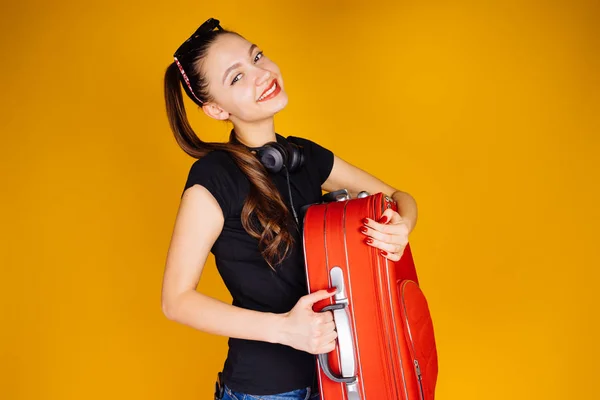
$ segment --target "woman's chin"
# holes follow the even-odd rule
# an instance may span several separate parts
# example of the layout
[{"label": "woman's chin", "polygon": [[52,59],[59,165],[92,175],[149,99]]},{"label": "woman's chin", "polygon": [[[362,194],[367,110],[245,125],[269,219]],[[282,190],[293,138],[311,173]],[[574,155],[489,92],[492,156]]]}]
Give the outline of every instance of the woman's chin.
[{"label": "woman's chin", "polygon": [[266,119],[271,118],[286,107],[288,102],[288,98],[286,93],[282,91],[276,97],[263,102],[257,102],[253,108],[238,108],[247,112],[238,112],[236,119],[247,122],[251,122],[262,121]]},{"label": "woman's chin", "polygon": [[261,109],[268,112],[273,115],[282,110],[287,106],[288,100],[287,94],[282,90],[277,96],[264,102],[258,103]]}]

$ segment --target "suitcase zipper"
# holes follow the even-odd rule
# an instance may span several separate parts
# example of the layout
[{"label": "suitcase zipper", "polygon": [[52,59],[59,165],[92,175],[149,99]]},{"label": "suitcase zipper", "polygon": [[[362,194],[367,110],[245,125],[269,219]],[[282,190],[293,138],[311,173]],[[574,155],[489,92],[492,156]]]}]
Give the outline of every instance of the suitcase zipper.
[{"label": "suitcase zipper", "polygon": [[418,380],[420,388],[421,398],[422,400],[426,400],[424,398],[424,391],[423,387],[422,380],[421,370],[417,359],[415,357],[414,362],[417,373]]},{"label": "suitcase zipper", "polygon": [[[392,376],[396,377],[400,376],[400,383],[395,378],[393,381],[393,386],[395,393],[395,398],[400,399],[409,400],[406,385],[404,370],[402,363],[402,359],[399,348],[397,332],[391,330],[394,325],[392,321],[391,325],[389,319],[395,321],[394,311],[392,306],[386,301],[382,301],[384,311],[382,316],[385,322],[384,323],[386,333],[387,345],[390,357],[389,361]],[[387,290],[387,297],[383,291],[381,300],[386,298],[391,299],[392,284],[389,280],[389,275],[387,272],[387,258],[380,265],[380,278],[387,277],[384,281],[380,281]],[[375,201],[373,209],[380,209],[381,213],[375,216],[378,220],[387,208],[392,208],[391,200],[387,195],[379,197],[380,204],[378,206]],[[394,343],[399,357],[399,372],[393,360],[394,348]],[[394,341],[394,336],[396,340]]]},{"label": "suitcase zipper", "polygon": [[416,356],[416,351],[413,339],[409,321],[408,320],[408,315],[407,308],[404,295],[404,289],[408,283],[415,283],[412,281],[408,280],[403,282],[402,283],[400,296],[401,294],[402,304],[404,308],[404,313],[405,323],[408,330],[408,335],[411,349],[412,349],[411,356],[413,357],[413,361],[419,385],[420,395],[421,400],[425,400],[424,391],[422,380],[422,375],[420,367],[418,360]]},{"label": "suitcase zipper", "polygon": [[[396,368],[394,364],[393,355],[394,354],[392,342],[393,342],[392,338],[393,334],[390,330],[391,329],[390,324],[390,320],[389,322],[391,316],[386,315],[386,309],[384,308],[383,318],[385,322],[384,323],[385,330],[386,334],[386,340],[388,349],[388,353],[390,356],[389,360],[390,364],[392,376],[396,377],[397,375]],[[394,390],[396,394],[396,398],[400,399],[400,391],[398,387],[398,382],[393,378],[393,384]],[[404,374],[402,374],[402,379],[404,382]],[[389,313],[390,315],[393,311]],[[385,298],[385,296],[382,297]],[[401,359],[400,362],[401,365]]]}]

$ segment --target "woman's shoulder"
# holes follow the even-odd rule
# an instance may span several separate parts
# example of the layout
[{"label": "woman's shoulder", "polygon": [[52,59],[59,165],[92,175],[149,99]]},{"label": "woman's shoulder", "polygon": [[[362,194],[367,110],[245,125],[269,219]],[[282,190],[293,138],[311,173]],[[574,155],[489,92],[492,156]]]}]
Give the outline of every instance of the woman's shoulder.
[{"label": "woman's shoulder", "polygon": [[191,166],[192,169],[206,169],[214,171],[214,170],[231,168],[231,167],[236,165],[229,153],[223,150],[213,150],[208,153],[202,157],[195,160]]},{"label": "woman's shoulder", "polygon": [[300,146],[308,148],[312,150],[317,150],[325,149],[325,147],[320,144],[318,140],[314,139],[310,139],[306,137],[290,135],[286,139],[290,142]]},{"label": "woman's shoulder", "polygon": [[233,159],[228,152],[221,150],[213,150],[202,157],[194,161],[191,165],[189,169],[187,181],[185,186],[186,188],[196,183],[200,183],[205,185],[210,182],[220,185],[226,184],[233,185],[243,178],[243,174]]},{"label": "woman's shoulder", "polygon": [[295,136],[288,136],[287,139],[289,142],[299,146],[303,148],[305,155],[311,156],[319,158],[333,158],[333,152],[319,143],[315,140],[309,139],[305,137]]},{"label": "woman's shoulder", "polygon": [[202,185],[213,195],[220,205],[226,218],[238,208],[236,199],[243,198],[248,185],[245,177],[228,152],[221,150],[214,150],[193,162],[190,168],[184,187],[183,192],[190,187],[196,184]]},{"label": "woman's shoulder", "polygon": [[302,147],[302,151],[309,164],[314,170],[314,172],[318,174],[321,184],[326,180],[332,171],[334,160],[334,153],[329,149],[325,147],[313,140],[307,138],[296,136],[287,136],[288,141]]},{"label": "woman's shoulder", "polygon": [[227,151],[221,150],[213,150],[202,157],[196,160],[191,164],[189,172],[190,176],[202,174],[201,175],[219,176],[222,179],[239,179],[243,174],[232,157]]},{"label": "woman's shoulder", "polygon": [[286,137],[286,140],[297,145],[304,146],[310,145],[310,144],[314,143],[314,142],[307,138],[299,136],[295,136],[291,135]]}]

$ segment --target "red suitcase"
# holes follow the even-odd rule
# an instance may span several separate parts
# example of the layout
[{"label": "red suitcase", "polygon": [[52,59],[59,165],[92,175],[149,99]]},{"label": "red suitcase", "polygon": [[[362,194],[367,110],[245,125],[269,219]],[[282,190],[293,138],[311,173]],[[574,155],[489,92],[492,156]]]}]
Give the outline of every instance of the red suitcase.
[{"label": "red suitcase", "polygon": [[336,350],[319,356],[317,361],[321,400],[433,400],[438,371],[437,356],[433,327],[426,299],[420,289],[410,246],[406,246],[403,256],[397,263],[382,257],[376,249],[364,243],[365,235],[358,231],[365,216],[377,221],[387,207],[397,210],[395,201],[381,193],[351,200],[347,195],[332,202],[312,205],[306,209],[303,224],[304,250],[308,285],[311,292],[335,286],[339,289],[333,297],[315,304],[315,311],[333,311],[338,336]]}]

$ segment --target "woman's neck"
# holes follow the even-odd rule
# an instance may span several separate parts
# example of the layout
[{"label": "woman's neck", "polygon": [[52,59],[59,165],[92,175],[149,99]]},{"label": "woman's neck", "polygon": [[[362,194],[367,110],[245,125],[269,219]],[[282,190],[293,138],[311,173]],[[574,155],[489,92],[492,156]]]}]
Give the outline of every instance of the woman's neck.
[{"label": "woman's neck", "polygon": [[234,124],[234,129],[237,139],[243,144],[249,147],[260,147],[269,142],[276,141],[276,134],[274,128],[274,118],[270,118],[265,120],[249,123],[242,123],[242,122]]}]

